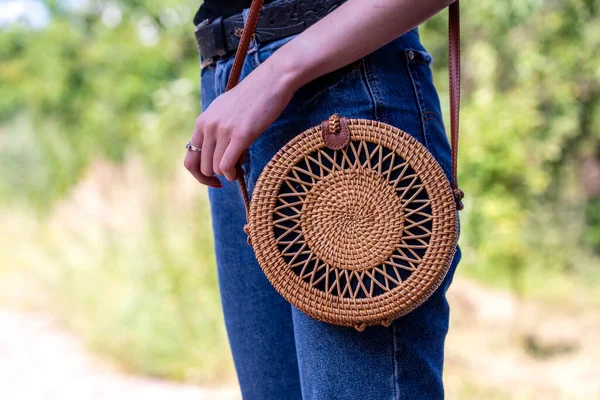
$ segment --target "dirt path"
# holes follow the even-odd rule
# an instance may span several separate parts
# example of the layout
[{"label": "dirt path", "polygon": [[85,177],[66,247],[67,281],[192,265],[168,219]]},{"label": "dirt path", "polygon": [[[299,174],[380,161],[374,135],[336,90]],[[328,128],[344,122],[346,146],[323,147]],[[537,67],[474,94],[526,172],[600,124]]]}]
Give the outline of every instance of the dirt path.
[{"label": "dirt path", "polygon": [[157,380],[124,375],[87,353],[78,339],[60,329],[51,318],[42,314],[25,314],[0,309],[0,386],[1,398],[7,400],[162,400],[236,400],[240,398],[237,389],[208,389],[165,382]]},{"label": "dirt path", "polygon": [[578,399],[600,399],[600,315],[600,309],[580,307],[573,304],[556,304],[552,306],[527,300],[520,300],[508,292],[489,289],[463,279],[457,279],[448,294],[452,306],[451,317],[451,327],[446,346],[445,380],[449,399],[508,399],[529,400],[534,399],[555,400]]},{"label": "dirt path", "polygon": [[[600,399],[600,340],[600,309],[559,309],[530,301],[520,301],[510,293],[491,290],[463,279],[457,279],[448,294],[452,307],[451,330],[447,343],[445,378],[448,399],[486,399],[542,399],[546,400],[581,399]],[[63,330],[47,315],[15,312],[0,309],[0,389],[2,399],[11,400],[160,400],[240,400],[237,388],[217,389],[203,388],[126,375],[86,352],[79,340]]]}]

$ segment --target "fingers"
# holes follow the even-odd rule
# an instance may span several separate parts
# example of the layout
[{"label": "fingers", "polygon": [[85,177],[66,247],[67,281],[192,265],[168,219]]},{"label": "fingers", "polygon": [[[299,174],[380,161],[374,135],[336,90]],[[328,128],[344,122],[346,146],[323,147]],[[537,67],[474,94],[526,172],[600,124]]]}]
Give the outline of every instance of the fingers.
[{"label": "fingers", "polygon": [[204,139],[204,130],[203,128],[204,124],[203,120],[200,115],[196,120],[195,127],[194,125],[194,130],[190,143],[196,147],[201,148],[202,148]]},{"label": "fingers", "polygon": [[213,185],[219,182],[215,175],[223,175],[230,181],[235,181],[238,172],[237,167],[240,159],[245,156],[245,151],[248,146],[249,141],[244,139],[250,136],[245,135],[231,128],[232,124],[227,124],[218,119],[214,120],[205,115],[198,117],[192,139],[191,144],[197,147],[201,147],[201,152],[187,155],[185,163],[186,167],[199,182]]},{"label": "fingers", "polygon": [[208,176],[214,175],[213,166],[213,160],[216,143],[216,141],[214,137],[210,135],[206,135],[204,138],[202,147],[201,158],[200,169],[203,175]]},{"label": "fingers", "polygon": [[215,147],[213,158],[213,170],[215,174],[219,175],[223,175],[222,168],[221,170],[220,164],[224,153],[229,144],[229,140],[226,138],[219,138]]},{"label": "fingers", "polygon": [[[203,174],[201,170],[202,156],[203,150],[201,152],[187,151],[184,161],[184,166],[200,183],[217,188],[222,186],[218,178],[213,176],[212,172],[209,174]],[[203,120],[199,117],[196,121],[194,132],[190,143],[194,146],[203,149],[205,140],[204,141],[203,126]]]},{"label": "fingers", "polygon": [[208,176],[215,174],[219,175],[223,175],[230,181],[236,180],[237,170],[236,168],[241,157],[247,147],[243,138],[244,136],[239,134],[223,124],[205,122],[203,126],[203,141],[201,157],[201,171],[203,175]]},{"label": "fingers", "polygon": [[232,139],[226,149],[220,162],[220,168],[224,176],[230,181],[232,181],[236,179],[237,172],[236,168],[237,164],[247,147],[241,140],[237,139]]},{"label": "fingers", "polygon": [[185,158],[184,163],[184,167],[202,184],[217,188],[223,187],[222,186],[218,178],[214,176],[204,176],[200,170],[201,157],[201,153],[190,151],[188,151]]}]

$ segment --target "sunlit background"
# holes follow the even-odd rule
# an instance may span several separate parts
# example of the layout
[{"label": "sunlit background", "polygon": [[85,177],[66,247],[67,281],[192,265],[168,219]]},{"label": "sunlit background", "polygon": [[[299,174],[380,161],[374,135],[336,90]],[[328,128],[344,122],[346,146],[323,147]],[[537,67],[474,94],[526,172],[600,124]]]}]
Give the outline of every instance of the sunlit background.
[{"label": "sunlit background", "polygon": [[[239,399],[220,308],[206,191],[183,170],[184,147],[200,109],[198,56],[193,38],[193,17],[200,0],[58,1],[0,0],[0,396],[4,399]],[[600,0],[462,1],[463,79],[460,161],[460,179],[467,196],[461,222],[463,261],[449,295],[453,309],[444,376],[449,399],[600,399],[600,80]],[[422,41],[435,58],[433,67],[443,106],[447,110],[447,16],[445,11],[421,28]]]}]

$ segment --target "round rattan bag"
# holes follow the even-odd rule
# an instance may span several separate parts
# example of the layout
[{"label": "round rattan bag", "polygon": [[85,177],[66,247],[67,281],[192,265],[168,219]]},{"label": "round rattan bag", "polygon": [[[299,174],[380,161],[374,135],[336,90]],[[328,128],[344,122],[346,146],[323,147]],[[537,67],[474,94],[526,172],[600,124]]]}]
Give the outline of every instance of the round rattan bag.
[{"label": "round rattan bag", "polygon": [[[377,121],[341,118],[336,115],[295,137],[273,157],[259,176],[250,202],[243,173],[238,173],[238,181],[247,211],[248,223],[245,228],[259,264],[276,290],[293,305],[311,317],[334,324],[354,327],[361,330],[370,325],[387,324],[424,303],[439,286],[447,273],[456,250],[458,233],[458,209],[462,209],[462,193],[458,188],[456,175],[460,92],[460,37],[458,0],[449,5],[449,46],[450,116],[452,151],[452,185],[429,151],[410,135],[400,129]],[[253,0],[227,85],[227,91],[237,84],[245,57],[260,14],[262,0]]]},{"label": "round rattan bag", "polygon": [[335,114],[329,120],[298,135],[276,154],[261,173],[254,189],[246,228],[260,266],[276,290],[293,305],[313,318],[339,325],[353,326],[360,330],[369,325],[389,323],[420,305],[436,290],[447,273],[456,249],[458,229],[457,210],[452,188],[442,169],[425,147],[407,133],[390,125],[369,120],[339,118]]}]

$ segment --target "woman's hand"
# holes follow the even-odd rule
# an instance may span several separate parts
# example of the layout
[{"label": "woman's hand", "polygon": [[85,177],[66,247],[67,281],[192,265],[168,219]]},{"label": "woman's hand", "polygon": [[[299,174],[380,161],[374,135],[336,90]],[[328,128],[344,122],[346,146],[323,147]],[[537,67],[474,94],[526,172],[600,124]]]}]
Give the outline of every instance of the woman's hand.
[{"label": "woman's hand", "polygon": [[217,98],[197,119],[191,144],[202,149],[201,153],[188,151],[183,165],[202,183],[217,187],[221,184],[214,174],[223,174],[230,180],[236,179],[236,163],[246,149],[280,114],[289,102],[294,92],[303,85],[325,74],[358,60],[415,27],[456,0],[349,0],[280,48],[233,89]]},{"label": "woman's hand", "polygon": [[215,99],[205,111],[197,118],[193,135],[190,142],[194,146],[201,148],[201,152],[188,151],[185,158],[184,165],[199,182],[214,187],[221,187],[219,180],[214,175],[223,175],[230,181],[236,180],[236,165],[250,144],[264,132],[278,117],[290,101],[295,90],[287,73],[274,62],[268,60],[244,79],[234,88]]}]

